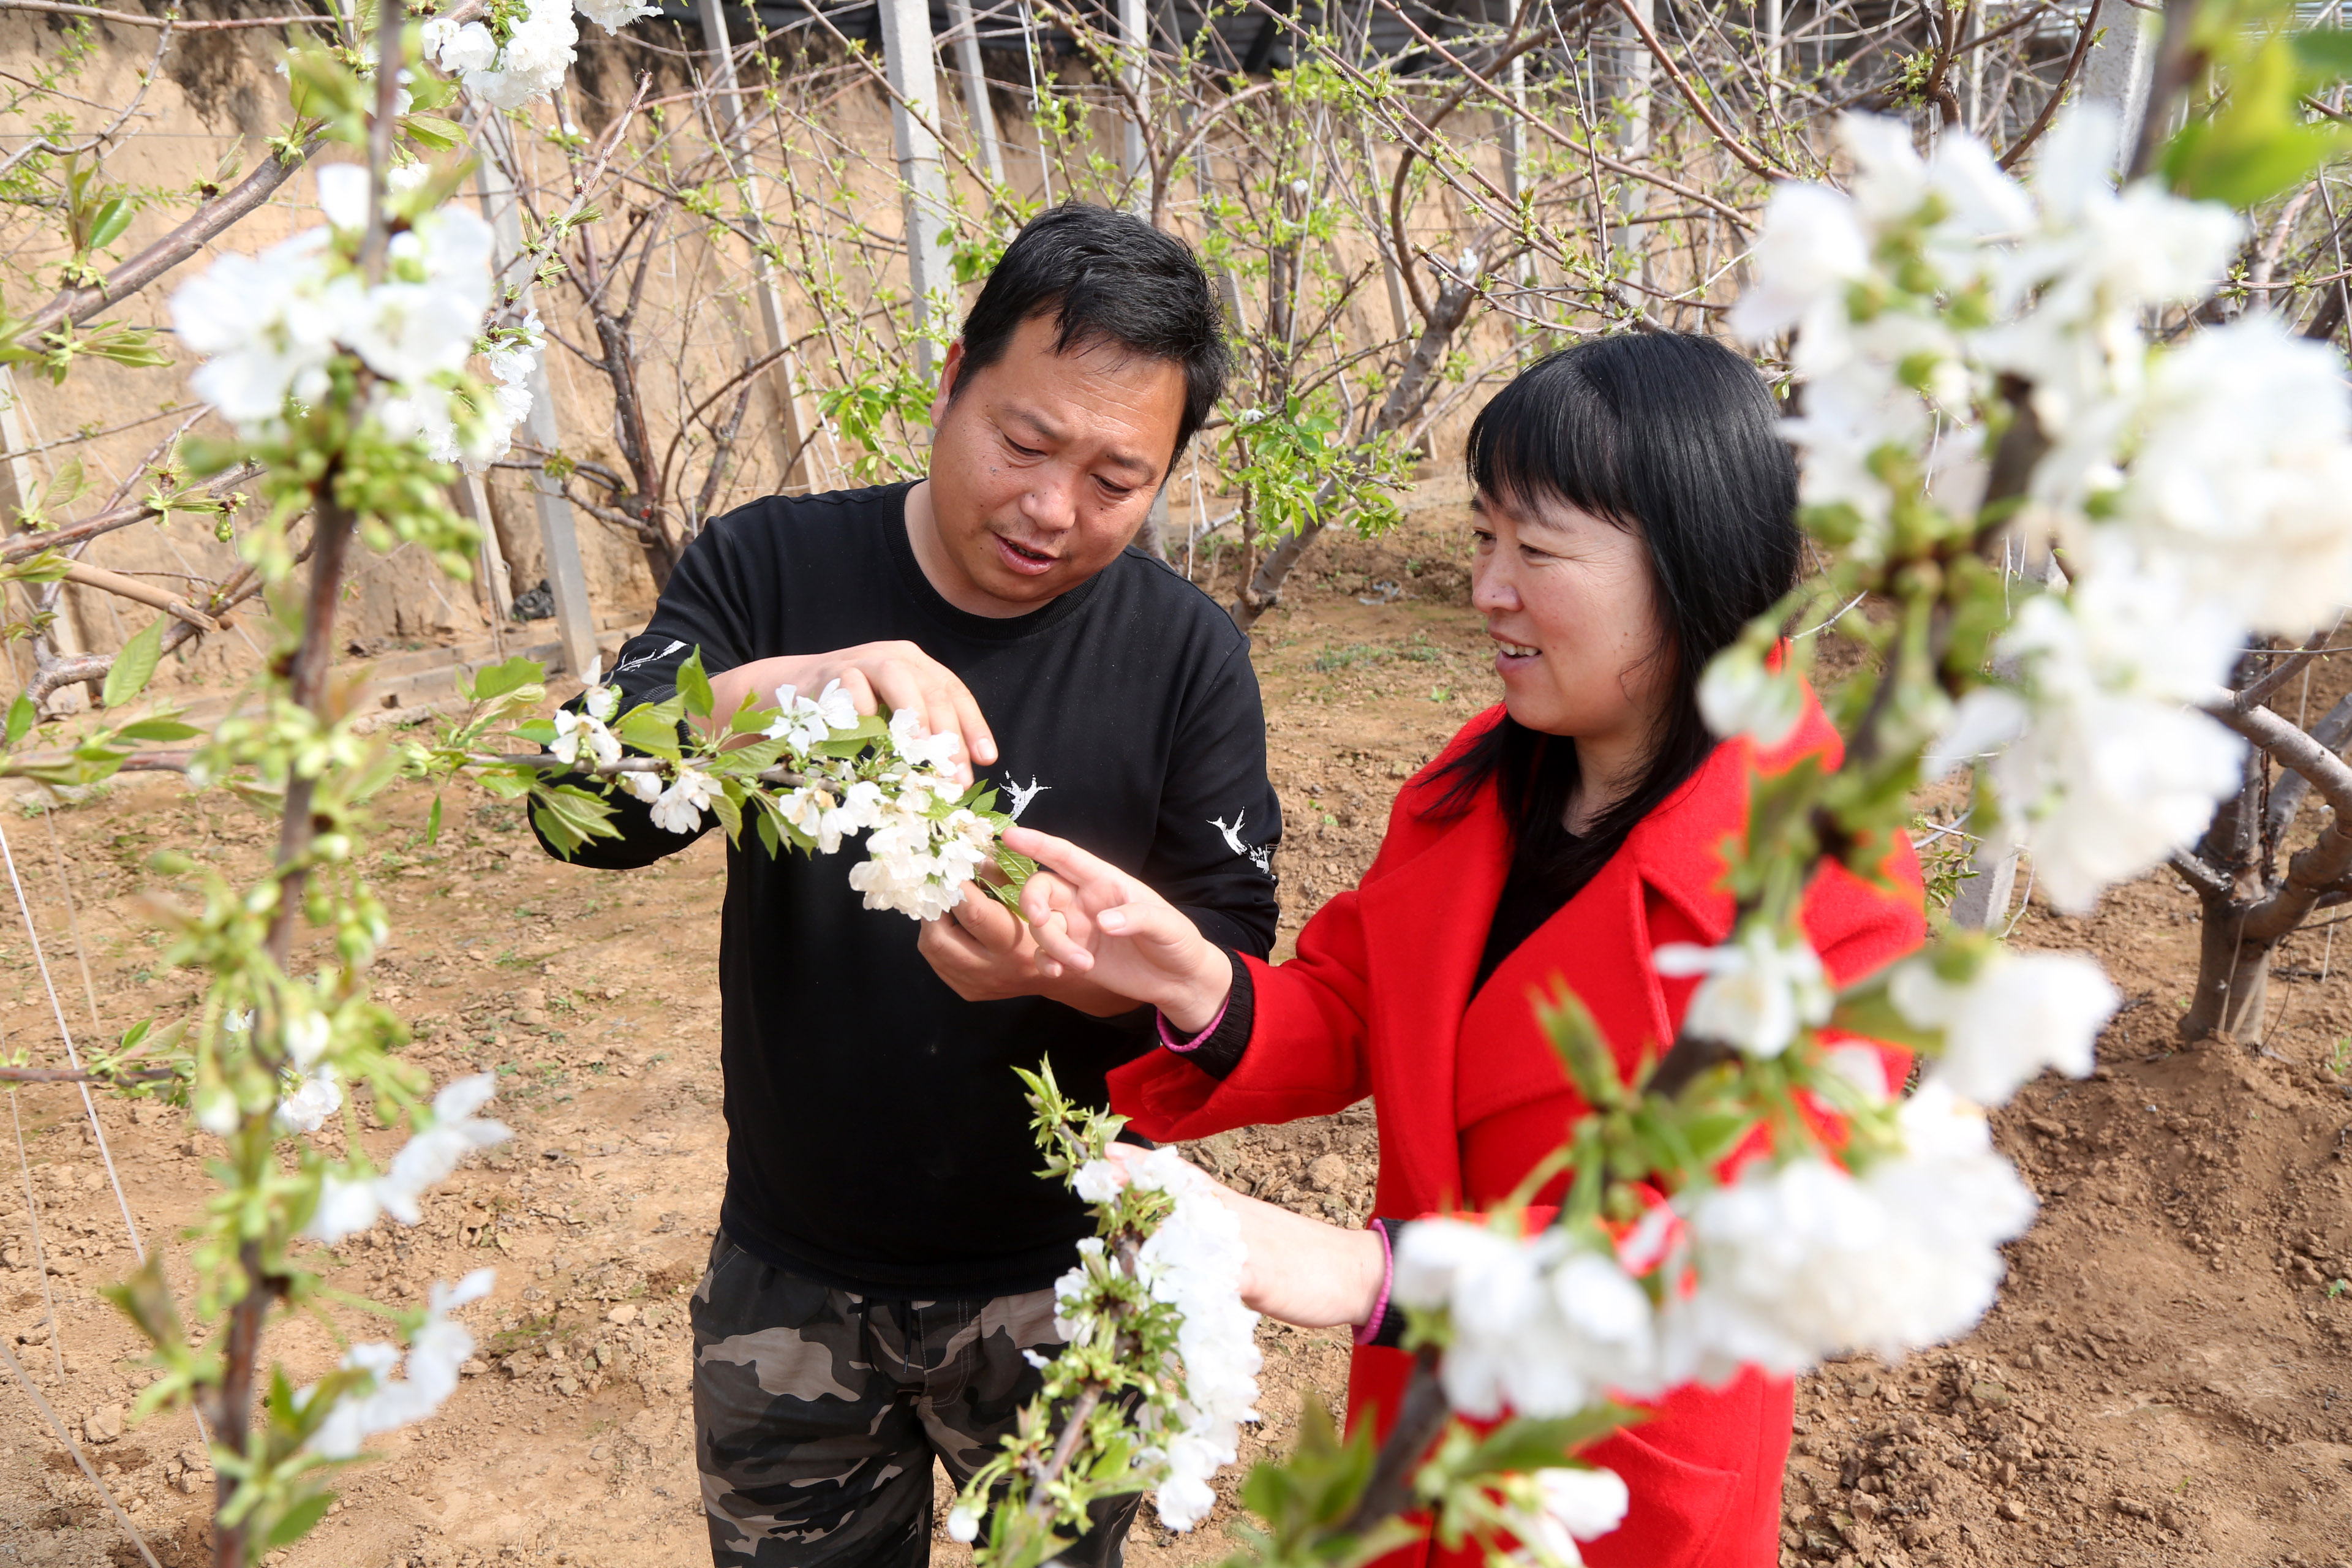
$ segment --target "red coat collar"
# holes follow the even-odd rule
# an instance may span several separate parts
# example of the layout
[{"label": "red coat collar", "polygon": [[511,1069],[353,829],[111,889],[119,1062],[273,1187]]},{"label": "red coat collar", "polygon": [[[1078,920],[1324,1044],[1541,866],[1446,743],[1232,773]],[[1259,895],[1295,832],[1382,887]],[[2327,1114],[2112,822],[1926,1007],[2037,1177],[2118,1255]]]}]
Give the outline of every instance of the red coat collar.
[{"label": "red coat collar", "polygon": [[[1382,1135],[1381,1213],[1413,1214],[1458,1204],[1464,1195],[1454,1086],[1472,988],[1510,859],[1510,833],[1492,788],[1481,791],[1459,816],[1433,820],[1418,813],[1431,774],[1503,716],[1499,706],[1478,718],[1402,793],[1391,826],[1391,847],[1359,892],[1368,968],[1381,1001],[1370,1022]],[[1721,888],[1725,839],[1745,827],[1750,762],[1773,772],[1816,752],[1834,763],[1840,739],[1809,692],[1806,714],[1790,736],[1761,756],[1744,740],[1725,743],[1630,834],[1623,847],[1561,914],[1531,939],[1525,955],[1577,990],[1629,1069],[1644,1047],[1673,1032],[1653,965],[1643,910],[1647,893],[1671,900],[1711,942],[1727,937],[1734,906]]]}]

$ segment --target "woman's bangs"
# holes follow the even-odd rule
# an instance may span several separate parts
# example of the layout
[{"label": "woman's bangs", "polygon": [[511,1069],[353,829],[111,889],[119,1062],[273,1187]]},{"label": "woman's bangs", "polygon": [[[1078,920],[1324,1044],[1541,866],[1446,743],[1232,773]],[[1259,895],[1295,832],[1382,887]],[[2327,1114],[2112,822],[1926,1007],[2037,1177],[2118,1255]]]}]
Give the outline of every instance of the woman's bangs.
[{"label": "woman's bangs", "polygon": [[1547,503],[1562,502],[1624,527],[1638,527],[1639,521],[1626,490],[1618,447],[1617,418],[1574,364],[1557,361],[1538,366],[1508,385],[1475,417],[1467,441],[1466,466],[1474,494],[1490,495],[1523,512],[1539,512]]}]

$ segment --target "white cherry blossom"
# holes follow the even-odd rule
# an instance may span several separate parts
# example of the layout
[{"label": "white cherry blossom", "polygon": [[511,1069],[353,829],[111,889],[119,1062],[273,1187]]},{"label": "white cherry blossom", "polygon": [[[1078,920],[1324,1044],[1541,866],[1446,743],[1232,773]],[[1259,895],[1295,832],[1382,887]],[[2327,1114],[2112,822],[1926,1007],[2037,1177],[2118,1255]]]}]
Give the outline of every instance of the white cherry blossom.
[{"label": "white cherry blossom", "polygon": [[1939,978],[1930,957],[1906,959],[1889,977],[1889,999],[1914,1026],[1943,1030],[1945,1047],[1928,1076],[1965,1099],[1989,1107],[2006,1103],[2017,1088],[2048,1067],[2079,1079],[2092,1072],[2096,1036],[2120,1003],[2121,995],[2095,962],[2078,954],[2017,952],[1999,945],[1984,954],[1976,972],[1965,984],[1955,984]]},{"label": "white cherry blossom", "polygon": [[1682,942],[1658,948],[1654,957],[1659,973],[1669,976],[1705,975],[1691,999],[1682,1027],[1690,1034],[1734,1046],[1752,1056],[1769,1058],[1781,1054],[1805,1026],[1817,1026],[1828,1018],[1833,1000],[1821,961],[1801,934],[1785,934],[1762,921],[1750,921],[1724,945],[1708,950]]}]

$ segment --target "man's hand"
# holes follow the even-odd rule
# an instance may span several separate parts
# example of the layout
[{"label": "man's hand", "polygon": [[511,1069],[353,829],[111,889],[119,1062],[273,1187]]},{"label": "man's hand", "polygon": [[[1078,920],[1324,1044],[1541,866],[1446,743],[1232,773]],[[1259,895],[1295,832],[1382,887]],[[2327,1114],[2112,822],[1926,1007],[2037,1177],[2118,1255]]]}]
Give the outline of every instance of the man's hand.
[{"label": "man's hand", "polygon": [[975,698],[958,677],[911,642],[890,640],[813,655],[784,656],[752,661],[710,678],[716,705],[711,721],[695,721],[708,731],[725,729],[747,699],[761,706],[772,705],[777,688],[789,684],[801,695],[814,698],[833,680],[838,680],[861,715],[873,715],[881,706],[915,711],[926,734],[955,733],[961,742],[954,776],[966,787],[971,783],[973,764],[986,766],[997,761],[996,746]]},{"label": "man's hand", "polygon": [[967,881],[961,902],[943,918],[922,924],[918,948],[940,976],[965,1001],[990,1001],[1039,994],[1094,1016],[1108,1017],[1134,1010],[1136,1002],[1110,992],[1083,974],[1066,974],[1048,980],[1036,966],[1036,945],[1024,922],[982,887]]},{"label": "man's hand", "polygon": [[1191,1033],[1205,1028],[1224,1007],[1232,987],[1234,966],[1226,952],[1203,937],[1190,918],[1142,882],[1066,840],[1016,826],[1003,834],[1004,847],[1037,861],[1040,868],[1022,888],[1022,909],[1037,948],[1036,966],[1048,980],[1088,976],[1108,991],[1158,1006],[1175,1028]]}]

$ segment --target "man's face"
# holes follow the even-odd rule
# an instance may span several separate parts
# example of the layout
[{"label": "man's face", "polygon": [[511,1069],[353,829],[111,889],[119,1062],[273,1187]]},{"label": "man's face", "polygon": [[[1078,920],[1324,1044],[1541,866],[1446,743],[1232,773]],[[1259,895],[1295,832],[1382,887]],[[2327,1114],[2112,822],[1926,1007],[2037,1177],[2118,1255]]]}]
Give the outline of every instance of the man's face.
[{"label": "man's face", "polygon": [[998,361],[966,377],[961,343],[950,349],[932,416],[935,430],[928,489],[929,539],[910,510],[919,559],[946,599],[975,613],[1012,616],[1035,608],[1076,587],[1109,564],[1142,525],[1170,462],[1184,405],[1185,379],[1181,363],[1133,353],[1116,344],[1086,344],[1061,355],[1053,351],[1059,319],[1051,313],[1024,321]]}]

